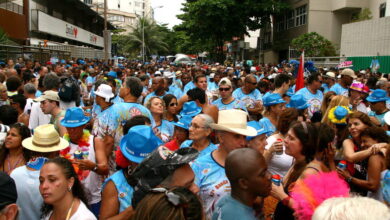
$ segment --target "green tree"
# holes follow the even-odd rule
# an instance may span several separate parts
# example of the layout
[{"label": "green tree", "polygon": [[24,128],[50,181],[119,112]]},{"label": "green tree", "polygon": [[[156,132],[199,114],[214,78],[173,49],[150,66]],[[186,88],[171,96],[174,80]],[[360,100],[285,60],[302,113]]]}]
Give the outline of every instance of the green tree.
[{"label": "green tree", "polygon": [[12,41],[11,41],[7,34],[0,28],[0,44],[16,44]]},{"label": "green tree", "polygon": [[372,14],[369,8],[365,8],[362,10],[357,14],[352,17],[352,22],[357,22],[361,21],[368,20],[372,19]]},{"label": "green tree", "polygon": [[183,5],[183,14],[177,16],[184,22],[174,28],[177,31],[185,31],[185,36],[189,37],[190,41],[199,46],[201,46],[200,50],[208,50],[215,59],[221,62],[224,60],[223,51],[223,46],[226,41],[231,41],[233,37],[241,37],[248,33],[248,30],[255,30],[260,28],[269,22],[271,14],[278,12],[287,5],[274,0],[188,0]]},{"label": "green tree", "polygon": [[168,44],[163,40],[166,34],[162,32],[159,26],[155,22],[150,20],[146,18],[139,18],[137,23],[135,27],[133,27],[131,33],[125,36],[124,42],[126,43],[124,50],[130,53],[136,51],[139,53],[141,51],[143,40],[145,47],[145,52],[146,56],[159,53],[157,51],[168,51]]},{"label": "green tree", "polygon": [[300,50],[305,50],[305,56],[312,57],[330,56],[334,56],[336,55],[336,51],[334,45],[328,40],[322,36],[315,32],[309,32],[311,33],[307,33],[303,34],[292,40],[291,44],[295,49]]}]

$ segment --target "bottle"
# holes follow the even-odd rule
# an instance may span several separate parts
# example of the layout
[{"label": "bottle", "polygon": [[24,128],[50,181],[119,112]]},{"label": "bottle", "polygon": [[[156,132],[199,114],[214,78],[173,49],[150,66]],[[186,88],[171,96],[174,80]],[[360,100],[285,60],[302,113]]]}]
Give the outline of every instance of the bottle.
[{"label": "bottle", "polygon": [[343,160],[339,162],[337,166],[339,168],[343,170],[345,170],[347,166],[347,162],[344,160]]},{"label": "bottle", "polygon": [[76,150],[73,155],[74,157],[74,159],[83,159],[83,153],[81,151],[77,150]]},{"label": "bottle", "polygon": [[276,174],[274,174],[273,176],[272,174],[272,179],[271,179],[274,184],[278,186],[279,186],[281,182],[281,178],[280,175]]},{"label": "bottle", "polygon": [[[275,152],[276,155],[282,155],[284,151],[282,147],[282,150],[280,151]],[[280,138],[275,141],[279,142],[283,142],[283,139],[280,139]]]}]

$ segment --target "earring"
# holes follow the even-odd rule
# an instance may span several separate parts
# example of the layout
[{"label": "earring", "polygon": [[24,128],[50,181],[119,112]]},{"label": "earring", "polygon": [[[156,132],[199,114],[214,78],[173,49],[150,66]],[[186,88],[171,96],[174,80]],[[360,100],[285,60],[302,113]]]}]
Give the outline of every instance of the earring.
[{"label": "earring", "polygon": [[72,187],[69,187],[68,190],[70,193],[72,189]]}]

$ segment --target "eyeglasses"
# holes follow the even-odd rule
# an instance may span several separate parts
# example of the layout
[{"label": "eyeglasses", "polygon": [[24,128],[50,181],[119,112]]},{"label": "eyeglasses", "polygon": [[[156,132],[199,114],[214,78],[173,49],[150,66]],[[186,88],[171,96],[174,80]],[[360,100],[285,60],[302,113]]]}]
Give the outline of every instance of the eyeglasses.
[{"label": "eyeglasses", "polygon": [[195,129],[204,129],[208,127],[202,127],[195,124],[195,125],[191,123],[189,126],[190,129],[191,127]]},{"label": "eyeglasses", "polygon": [[175,106],[179,105],[177,104],[179,103],[170,103],[169,105],[170,107]]},{"label": "eyeglasses", "polygon": [[229,88],[219,88],[219,91],[229,91],[231,89]]}]

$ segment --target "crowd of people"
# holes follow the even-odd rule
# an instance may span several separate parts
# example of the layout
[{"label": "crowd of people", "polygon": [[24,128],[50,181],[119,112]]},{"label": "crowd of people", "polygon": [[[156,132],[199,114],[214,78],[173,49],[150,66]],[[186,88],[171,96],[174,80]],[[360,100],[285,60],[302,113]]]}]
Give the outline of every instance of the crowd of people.
[{"label": "crowd of people", "polygon": [[176,65],[165,62],[142,62],[124,60],[118,63],[84,59],[61,60],[57,63],[42,63],[20,59],[0,63],[0,219],[90,220],[97,219],[155,219],[228,220],[232,219],[325,220],[390,219],[390,148],[389,144],[390,126],[390,82],[387,74],[361,70],[326,68],[312,69],[305,73],[303,89],[296,84],[297,70],[293,63],[230,66],[217,63],[211,64]]}]

